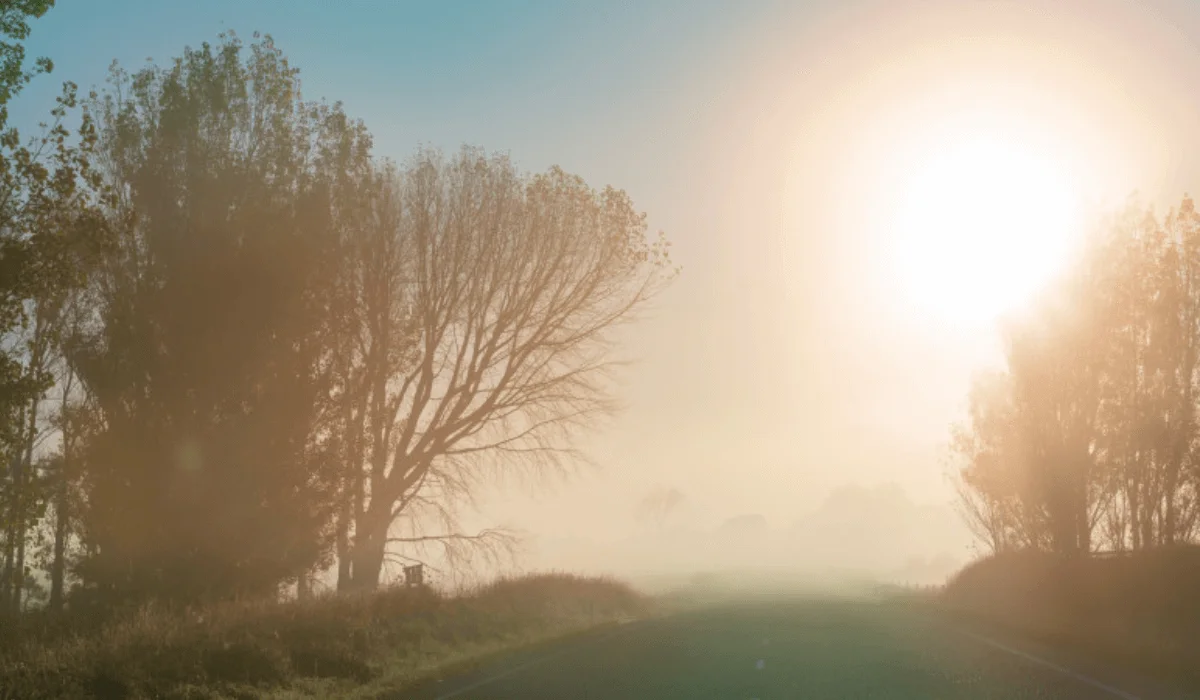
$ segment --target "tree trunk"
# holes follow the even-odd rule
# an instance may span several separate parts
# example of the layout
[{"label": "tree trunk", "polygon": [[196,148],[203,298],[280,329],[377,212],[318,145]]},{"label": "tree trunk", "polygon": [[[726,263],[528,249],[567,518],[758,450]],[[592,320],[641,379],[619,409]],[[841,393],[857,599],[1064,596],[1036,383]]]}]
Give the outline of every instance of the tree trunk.
[{"label": "tree trunk", "polygon": [[16,527],[11,523],[5,529],[5,552],[3,576],[0,580],[0,615],[10,612],[10,602],[12,593],[13,567],[15,552],[14,544],[15,540],[14,531]]},{"label": "tree trunk", "polygon": [[1176,531],[1177,525],[1175,495],[1175,485],[1170,477],[1165,492],[1165,509],[1163,521],[1162,545],[1173,545],[1176,540]]},{"label": "tree trunk", "polygon": [[1131,539],[1131,548],[1135,551],[1142,549],[1142,537],[1141,522],[1140,501],[1136,484],[1126,481],[1126,503],[1128,510],[1129,527]]},{"label": "tree trunk", "polygon": [[353,589],[357,591],[373,591],[379,586],[386,546],[386,535],[378,537],[370,536],[355,542],[353,570]]},{"label": "tree trunk", "polygon": [[[33,451],[37,435],[37,422],[39,413],[40,399],[34,399],[30,404],[23,447],[24,456],[19,460],[15,480],[16,526],[15,530],[17,551],[12,571],[13,575],[12,598],[10,602],[14,613],[20,613],[23,601],[23,590],[26,577],[25,568],[25,556],[28,525],[27,518],[29,508],[26,491],[32,474]],[[40,353],[35,353],[33,361],[40,367]]]},{"label": "tree trunk", "polygon": [[24,586],[27,575],[25,560],[26,545],[25,526],[22,517],[20,536],[17,545],[17,553],[14,565],[14,580],[12,608],[14,614],[18,614],[22,611]]},{"label": "tree trunk", "polygon": [[299,575],[297,582],[297,598],[301,601],[306,601],[311,599],[312,595],[312,578],[310,572],[304,572]]},{"label": "tree trunk", "polygon": [[1142,533],[1141,540],[1143,549],[1149,549],[1155,547],[1154,528],[1154,523],[1153,512],[1146,506],[1142,519]]},{"label": "tree trunk", "polygon": [[68,473],[65,455],[57,487],[55,509],[55,529],[53,549],[53,557],[51,565],[51,586],[49,604],[50,609],[54,611],[61,611],[63,607],[65,560],[65,548],[68,535],[69,521],[68,499],[69,493],[67,479]]},{"label": "tree trunk", "polygon": [[[5,516],[4,539],[4,560],[3,569],[0,573],[0,616],[7,614],[11,609],[10,604],[13,588],[13,567],[15,558],[16,522],[16,505],[10,492],[9,512],[1,514]],[[19,469],[19,453],[14,451],[12,459],[8,466],[8,472],[11,488],[15,488],[16,480]]]},{"label": "tree trunk", "polygon": [[75,377],[73,370],[68,368],[62,392],[62,404],[60,418],[60,426],[62,441],[62,459],[60,463],[55,486],[55,501],[54,505],[55,517],[53,550],[50,572],[51,585],[49,607],[53,612],[61,611],[64,605],[65,553],[66,545],[70,535],[70,505],[71,483],[73,475],[74,451],[77,436],[74,410],[69,404]]},{"label": "tree trunk", "polygon": [[25,534],[24,513],[24,461],[19,456],[15,461],[15,467],[12,478],[12,486],[10,524],[8,532],[5,564],[7,611],[11,614],[18,614],[21,603],[23,576],[23,554]]},{"label": "tree trunk", "polygon": [[[356,537],[358,532],[357,525],[362,522],[362,433],[365,417],[366,395],[361,393],[345,399],[342,423],[344,432],[343,439],[346,447],[341,482],[341,501],[337,518],[337,548],[338,574],[336,588],[339,593],[350,591],[354,588],[353,556],[349,530],[352,522],[356,525]],[[353,375],[348,364],[343,370],[347,379]]]},{"label": "tree trunk", "polygon": [[1089,518],[1086,486],[1085,486],[1079,500],[1076,510],[1076,519],[1077,539],[1076,544],[1078,553],[1085,555],[1091,553],[1091,526]]},{"label": "tree trunk", "polygon": [[391,522],[391,503],[384,497],[377,501],[373,499],[369,507],[365,508],[363,516],[355,525],[355,529],[352,554],[353,564],[352,588],[356,591],[373,591],[379,586]]},{"label": "tree trunk", "polygon": [[348,531],[349,523],[349,508],[344,495],[343,502],[339,510],[337,520],[336,553],[338,565],[336,588],[339,593],[349,591],[352,586],[352,565]]}]

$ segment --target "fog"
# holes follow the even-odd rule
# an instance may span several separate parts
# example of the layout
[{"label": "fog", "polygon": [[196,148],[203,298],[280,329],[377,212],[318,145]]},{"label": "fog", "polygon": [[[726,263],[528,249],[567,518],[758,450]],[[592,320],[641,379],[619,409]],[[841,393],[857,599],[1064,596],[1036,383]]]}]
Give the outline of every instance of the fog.
[{"label": "fog", "polygon": [[[732,696],[950,696],[1023,683],[999,651],[1113,692],[1124,684],[1067,670],[1075,650],[1194,677],[1200,526],[1200,217],[1194,197],[1199,177],[1200,2],[1103,0],[651,0],[290,3],[26,0],[0,9],[0,690],[2,697],[183,697],[179,693],[309,696],[572,697],[579,688],[629,696],[713,691]],[[1045,652],[1030,654],[1006,643],[1024,630]],[[962,631],[994,648],[966,654]]]},{"label": "fog", "polygon": [[[378,155],[402,160],[422,143],[452,149],[466,141],[507,155],[521,170],[537,172],[557,164],[594,185],[624,188],[653,231],[666,231],[682,273],[612,340],[622,365],[611,393],[622,409],[610,419],[581,427],[575,440],[582,458],[540,474],[508,474],[479,486],[459,515],[464,532],[506,526],[522,538],[521,557],[505,566],[600,571],[642,577],[736,568],[858,572],[895,580],[934,581],[973,555],[946,481],[949,426],[962,419],[971,374],[1001,361],[992,308],[953,317],[916,303],[903,278],[943,280],[945,264],[897,271],[895,251],[916,246],[886,226],[932,132],[970,120],[1057,160],[1096,198],[1126,195],[1135,184],[1172,198],[1197,176],[1196,164],[1175,157],[1193,147],[1198,109],[1186,99],[1200,65],[1177,27],[1200,24],[1193,6],[1167,2],[1154,11],[1116,2],[1038,4],[929,2],[897,10],[893,2],[668,2],[561,9],[480,9],[468,20],[451,7],[414,11],[365,5],[347,10],[314,6],[292,18],[264,6],[237,8],[238,32],[268,29],[301,72],[305,94],[337,100],[369,126]],[[113,57],[130,66],[198,43],[222,31],[234,4],[182,6],[159,28],[145,6],[130,2],[110,12],[84,6],[49,14],[29,43],[29,55],[54,55],[57,70],[85,87],[100,84]],[[684,498],[661,522],[637,517],[640,501],[658,488],[678,490]],[[12,111],[14,122],[33,123],[57,86],[34,83]],[[100,25],[131,27],[121,45],[74,42]],[[427,37],[451,37],[455,50],[436,53],[442,70],[431,80]],[[952,299],[963,291],[949,282],[931,296]]]},{"label": "fog", "polygon": [[[550,485],[506,486],[485,498],[477,523],[507,522],[532,534],[527,565],[636,571],[705,569],[727,561],[803,569],[858,567],[897,576],[910,558],[969,560],[968,533],[956,516],[946,481],[949,426],[962,419],[971,375],[1004,362],[993,316],[949,317],[915,303],[899,281],[888,218],[907,169],[920,164],[905,155],[943,127],[933,116],[964,103],[1065,164],[1091,198],[1122,198],[1135,188],[1177,194],[1197,175],[1195,165],[1169,155],[1196,140],[1181,115],[1200,116],[1183,96],[1198,65],[1175,28],[1198,22],[1193,8],[1170,2],[1153,11],[1118,3],[1056,3],[1053,8],[1009,3],[931,3],[902,10],[887,2],[755,5],[718,36],[705,9],[663,32],[672,56],[696,57],[686,70],[667,57],[641,79],[673,89],[645,93],[652,107],[637,113],[672,122],[670,127],[641,126],[622,133],[663,158],[643,168],[581,152],[578,157],[629,183],[635,198],[644,194],[653,225],[672,233],[683,274],[627,336],[625,352],[634,363],[621,374],[623,414],[584,442],[594,464]],[[635,503],[660,483],[686,492],[689,512],[656,535],[633,522]],[[856,484],[872,491],[890,483],[902,489],[906,504],[878,513],[863,508],[836,525],[826,516],[840,489]],[[762,514],[765,532],[737,545],[719,544],[720,525],[730,518]],[[809,518],[830,533],[810,536],[795,525]],[[1150,44],[1170,49],[1152,54],[1137,51]],[[935,267],[916,276],[936,279]]]},{"label": "fog", "polygon": [[834,490],[815,508],[799,512],[789,520],[772,520],[753,512],[720,519],[712,510],[691,502],[679,490],[660,488],[648,493],[640,506],[657,494],[674,492],[679,495],[675,503],[639,518],[637,507],[631,507],[625,517],[638,522],[637,530],[622,538],[537,536],[530,542],[525,561],[532,568],[610,573],[650,586],[684,582],[705,574],[779,576],[804,582],[836,584],[839,580],[866,580],[912,584],[938,584],[969,558],[969,543],[953,511],[942,503],[924,504],[914,502],[898,485],[890,484],[872,487],[849,485]]}]

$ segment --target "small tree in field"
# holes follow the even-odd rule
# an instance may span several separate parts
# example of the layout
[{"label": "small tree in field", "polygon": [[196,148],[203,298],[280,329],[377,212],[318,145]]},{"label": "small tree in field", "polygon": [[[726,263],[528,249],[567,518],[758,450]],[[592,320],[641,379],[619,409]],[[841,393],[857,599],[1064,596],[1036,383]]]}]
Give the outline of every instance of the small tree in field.
[{"label": "small tree in field", "polygon": [[684,494],[676,488],[670,488],[659,486],[652,490],[638,502],[635,511],[636,518],[641,522],[650,522],[660,529],[664,526],[668,518],[685,500]]}]

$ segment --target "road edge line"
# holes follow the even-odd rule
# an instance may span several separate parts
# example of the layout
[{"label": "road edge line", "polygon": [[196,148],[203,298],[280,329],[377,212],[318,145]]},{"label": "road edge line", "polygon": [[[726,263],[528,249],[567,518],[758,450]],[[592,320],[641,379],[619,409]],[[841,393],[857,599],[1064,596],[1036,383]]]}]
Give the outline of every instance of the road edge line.
[{"label": "road edge line", "polygon": [[[567,648],[525,662],[467,685],[437,696],[434,700],[448,700],[516,674],[529,668],[570,653],[576,649]],[[599,635],[587,641],[594,642],[605,640],[628,630],[636,625],[637,621],[618,623],[617,627],[605,634]]]}]

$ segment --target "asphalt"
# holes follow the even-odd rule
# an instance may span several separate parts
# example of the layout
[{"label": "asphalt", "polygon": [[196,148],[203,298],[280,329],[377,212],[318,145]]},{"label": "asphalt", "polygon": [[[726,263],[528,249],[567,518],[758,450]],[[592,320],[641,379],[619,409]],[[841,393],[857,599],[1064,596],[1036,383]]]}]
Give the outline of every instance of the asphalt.
[{"label": "asphalt", "polygon": [[969,627],[918,608],[875,601],[770,596],[598,629],[571,639],[494,658],[468,672],[428,683],[397,697],[418,700],[662,700],[690,699],[753,700],[845,698],[989,700],[1015,698],[1158,700],[1200,699],[1200,694],[1112,667],[1089,663],[1027,641]]}]

